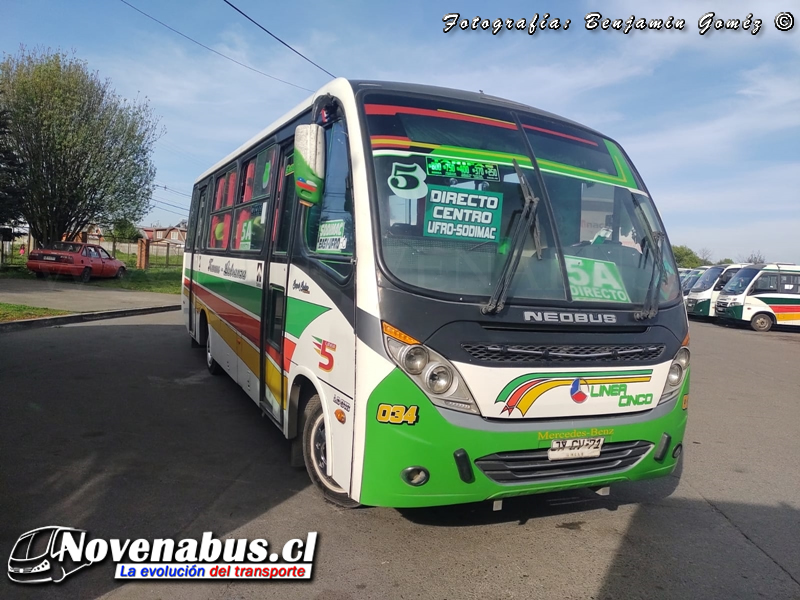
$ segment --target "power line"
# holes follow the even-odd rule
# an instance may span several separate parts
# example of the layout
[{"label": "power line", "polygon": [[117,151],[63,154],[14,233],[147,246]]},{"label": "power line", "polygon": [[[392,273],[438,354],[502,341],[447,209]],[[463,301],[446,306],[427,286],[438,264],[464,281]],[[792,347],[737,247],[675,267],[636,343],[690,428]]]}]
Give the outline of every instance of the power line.
[{"label": "power line", "polygon": [[134,6],[125,0],[120,1],[141,14],[154,21],[173,32],[206,49],[226,59],[252,71],[274,80],[296,88],[311,92],[315,91],[273,76],[240,62],[209,47],[173,28],[145,12]]},{"label": "power line", "polygon": [[321,70],[334,79],[334,75],[311,60],[298,51],[261,25],[227,0],[222,0],[228,5],[276,40],[288,48],[293,52]]},{"label": "power line", "polygon": [[154,202],[168,206],[174,209],[178,209],[184,211],[188,214],[189,210],[189,209],[181,206],[169,203],[157,198],[151,198]]},{"label": "power line", "polygon": [[184,211],[188,214],[189,210],[188,208],[173,204],[172,204],[161,199],[157,198],[153,197],[155,198],[151,198],[152,201],[172,208],[177,209]]},{"label": "power line", "polygon": [[177,215],[178,216],[184,217],[188,216],[184,213],[181,213],[164,208],[160,206],[156,206],[155,208],[154,206],[154,210],[158,210],[166,212]]},{"label": "power line", "polygon": [[191,198],[191,195],[171,188],[163,184],[154,184],[154,187],[161,188],[170,192],[190,198]]}]

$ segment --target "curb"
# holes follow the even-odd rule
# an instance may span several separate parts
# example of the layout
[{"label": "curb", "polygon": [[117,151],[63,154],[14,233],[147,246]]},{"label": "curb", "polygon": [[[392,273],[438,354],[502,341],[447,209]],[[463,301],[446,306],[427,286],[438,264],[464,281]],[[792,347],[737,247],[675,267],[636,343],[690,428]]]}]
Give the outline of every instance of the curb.
[{"label": "curb", "polygon": [[0,323],[0,334],[22,330],[47,327],[53,327],[77,323],[134,316],[181,310],[181,305],[168,305],[151,307],[113,310],[82,313],[69,315],[20,320]]}]

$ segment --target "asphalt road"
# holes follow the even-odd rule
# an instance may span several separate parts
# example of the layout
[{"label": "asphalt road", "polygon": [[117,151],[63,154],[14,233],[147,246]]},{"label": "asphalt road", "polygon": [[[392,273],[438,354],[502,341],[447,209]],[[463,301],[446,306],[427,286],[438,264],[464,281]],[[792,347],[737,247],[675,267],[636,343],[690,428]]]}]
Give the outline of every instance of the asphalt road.
[{"label": "asphalt road", "polygon": [[609,498],[583,492],[514,499],[499,513],[484,504],[422,510],[360,509],[345,512],[323,502],[302,471],[287,467],[289,445],[231,380],[206,374],[201,351],[191,350],[178,312],[0,335],[0,564],[4,564],[19,534],[51,523],[86,528],[94,538],[188,538],[210,530],[220,537],[263,537],[276,545],[314,530],[320,532],[313,582],[121,583],[113,579],[113,564],[91,565],[58,585],[28,586],[0,583],[1,598],[210,598],[414,599],[573,598],[800,598],[800,406],[795,377],[800,371],[800,334],[783,332],[761,334],[703,323],[692,323],[693,376],[683,476],[614,487]]},{"label": "asphalt road", "polygon": [[182,296],[175,294],[144,292],[113,288],[99,287],[77,283],[63,276],[56,279],[51,278],[44,280],[0,279],[0,303],[6,303],[79,312],[88,312],[162,306],[180,305]]}]

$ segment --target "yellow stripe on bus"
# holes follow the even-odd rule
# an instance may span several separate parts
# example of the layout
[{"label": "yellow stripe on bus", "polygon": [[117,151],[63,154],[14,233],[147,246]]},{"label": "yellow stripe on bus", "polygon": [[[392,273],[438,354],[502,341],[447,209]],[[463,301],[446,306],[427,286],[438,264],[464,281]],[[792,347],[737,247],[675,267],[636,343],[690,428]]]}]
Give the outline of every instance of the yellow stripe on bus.
[{"label": "yellow stripe on bus", "polygon": [[[196,299],[196,306],[205,310],[209,324],[214,330],[236,354],[258,380],[259,366],[259,351],[250,344],[247,340],[242,338],[231,326],[222,320],[201,301]],[[269,357],[265,355],[266,384],[274,399],[281,398],[280,404],[284,410],[286,406],[286,394],[280,392],[287,389],[287,379],[280,370]],[[283,382],[283,388],[280,387]]]}]

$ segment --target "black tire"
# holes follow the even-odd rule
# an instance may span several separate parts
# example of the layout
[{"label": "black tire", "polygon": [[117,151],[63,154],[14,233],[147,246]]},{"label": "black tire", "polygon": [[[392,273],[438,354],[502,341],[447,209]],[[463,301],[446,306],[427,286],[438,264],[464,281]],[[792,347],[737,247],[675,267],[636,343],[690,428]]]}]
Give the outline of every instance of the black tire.
[{"label": "black tire", "polygon": [[325,421],[319,397],[316,393],[309,400],[305,407],[300,425],[301,431],[305,466],[311,480],[322,493],[326,500],[338,506],[345,508],[357,508],[360,504],[349,497],[346,491],[337,485],[326,473],[326,466],[327,456],[325,438]]},{"label": "black tire", "polygon": [[79,276],[75,276],[75,280],[81,283],[89,283],[91,276],[91,267],[85,267]]},{"label": "black tire", "polygon": [[47,274],[43,272],[35,272],[35,275],[37,279],[45,279],[47,276]]},{"label": "black tire", "polygon": [[126,271],[125,267],[120,267],[116,273],[115,275],[115,279],[120,280],[124,278]]},{"label": "black tire", "polygon": [[752,317],[750,322],[750,326],[754,331],[761,332],[766,332],[770,330],[774,324],[772,316],[766,313],[758,313]]},{"label": "black tire", "polygon": [[212,375],[216,376],[220,375],[224,373],[224,369],[215,361],[211,353],[211,341],[210,328],[206,325],[207,328],[206,333],[206,364],[209,371]]}]

